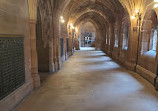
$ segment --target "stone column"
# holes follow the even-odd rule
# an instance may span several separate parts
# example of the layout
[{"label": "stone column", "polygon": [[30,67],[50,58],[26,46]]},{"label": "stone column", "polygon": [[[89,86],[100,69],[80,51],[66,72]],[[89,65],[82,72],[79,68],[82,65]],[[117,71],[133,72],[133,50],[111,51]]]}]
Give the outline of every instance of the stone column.
[{"label": "stone column", "polygon": [[101,27],[97,29],[99,31],[96,33],[95,46],[96,50],[101,50],[102,44],[102,37],[104,37],[103,34],[104,36],[103,32],[104,33],[103,29]]},{"label": "stone column", "polygon": [[106,31],[105,33],[106,29],[102,29],[101,32],[102,32],[101,41],[101,50],[105,52],[106,48],[105,50],[106,42]]},{"label": "stone column", "polygon": [[79,43],[79,34],[80,33],[76,32],[75,41],[75,46],[76,50],[80,50]]},{"label": "stone column", "polygon": [[73,31],[70,27],[69,32],[69,54],[67,55],[71,56],[73,53],[73,49],[72,51],[73,47]]},{"label": "stone column", "polygon": [[110,30],[109,32],[110,28],[108,26],[108,30],[107,33],[108,31],[107,36],[107,54],[110,55],[110,41],[109,43],[110,39]]},{"label": "stone column", "polygon": [[118,24],[117,28],[118,32],[118,55],[117,59],[119,59],[120,53],[122,49],[122,39],[121,41],[122,37],[122,32],[121,34],[122,28],[122,19],[119,19],[118,22],[117,26]]},{"label": "stone column", "polygon": [[109,31],[110,45],[110,55],[111,57],[114,45],[114,39],[115,41],[114,34],[114,24],[110,24],[109,27]]},{"label": "stone column", "polygon": [[127,59],[128,58],[126,63],[127,69],[131,70],[135,70],[136,66],[137,51],[137,47],[139,47],[138,44],[138,39],[139,29],[137,21],[137,19],[133,19],[132,21],[131,19],[131,31],[129,39],[129,47],[128,45],[129,48],[127,53],[128,53]]},{"label": "stone column", "polygon": [[107,53],[108,49],[108,30],[106,28],[105,40],[105,53]]},{"label": "stone column", "polygon": [[38,62],[37,57],[36,42],[36,21],[32,20],[30,22],[30,32],[31,46],[31,63],[32,75],[34,88],[38,88],[40,85],[40,78],[38,72]]},{"label": "stone column", "polygon": [[55,71],[57,71],[61,68],[60,53],[60,41],[59,26],[59,16],[56,14],[55,16],[54,14],[53,25],[54,34],[53,39],[53,44],[54,52],[53,55],[54,53],[53,58],[54,56]]},{"label": "stone column", "polygon": [[32,72],[33,84],[34,88],[38,88],[40,85],[40,78],[38,74],[38,62],[37,57],[36,42],[36,28],[37,12],[37,0],[28,0],[29,11],[30,19],[30,35],[31,51],[31,68]]}]

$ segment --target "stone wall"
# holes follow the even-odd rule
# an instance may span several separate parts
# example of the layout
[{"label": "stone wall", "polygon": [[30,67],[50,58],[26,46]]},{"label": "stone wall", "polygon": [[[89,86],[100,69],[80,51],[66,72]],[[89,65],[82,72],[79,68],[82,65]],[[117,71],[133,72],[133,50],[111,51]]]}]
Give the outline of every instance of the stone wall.
[{"label": "stone wall", "polygon": [[25,62],[25,78],[26,76],[25,84],[23,85],[15,91],[13,92],[8,96],[2,100],[0,102],[0,110],[3,111],[8,111],[12,110],[15,106],[19,104],[24,97],[25,97],[32,91],[33,87],[31,72],[31,58],[30,41],[30,37],[29,20],[28,5],[27,0],[1,0],[0,3],[0,35],[5,34],[6,36],[10,36],[15,35],[13,36],[19,35],[24,36],[24,40]]}]

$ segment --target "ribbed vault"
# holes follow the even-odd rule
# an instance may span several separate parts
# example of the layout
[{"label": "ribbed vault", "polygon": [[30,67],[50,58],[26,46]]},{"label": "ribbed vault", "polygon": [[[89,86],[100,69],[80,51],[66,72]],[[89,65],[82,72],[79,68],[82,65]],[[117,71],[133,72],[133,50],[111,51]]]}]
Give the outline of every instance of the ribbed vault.
[{"label": "ribbed vault", "polygon": [[[103,16],[104,16],[105,20],[108,22],[113,22],[114,24],[116,17],[121,17],[124,12],[124,8],[122,6],[119,1],[115,0],[83,0],[77,1],[73,0],[69,2],[69,3],[65,9],[63,9],[63,14],[67,21],[68,21],[70,20],[74,22],[75,20],[76,19],[83,15],[84,14],[91,11],[97,12],[94,14],[97,14],[97,13]],[[98,15],[94,15],[96,16]]]}]

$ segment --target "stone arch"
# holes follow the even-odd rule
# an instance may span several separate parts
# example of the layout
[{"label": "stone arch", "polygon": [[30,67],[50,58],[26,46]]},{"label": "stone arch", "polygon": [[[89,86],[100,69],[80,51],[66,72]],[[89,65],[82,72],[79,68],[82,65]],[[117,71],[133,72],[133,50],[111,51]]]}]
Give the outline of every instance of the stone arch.
[{"label": "stone arch", "polygon": [[130,18],[128,13],[125,13],[122,21],[122,35],[121,39],[122,43],[120,44],[123,50],[127,50],[129,46],[128,47],[129,44],[129,39],[130,41],[129,37],[130,39],[131,27],[131,23]]},{"label": "stone arch", "polygon": [[[95,26],[97,31],[95,32],[97,32],[96,35],[96,39],[95,43],[96,49],[101,49],[103,45],[102,44],[103,40],[104,41],[106,33],[105,35],[106,32],[104,31],[107,29],[108,23],[105,21],[104,20],[104,17],[95,12],[88,12],[82,15],[77,19],[76,19],[74,24],[76,25],[88,20],[89,21],[91,21],[94,25]],[[98,21],[97,19],[99,18],[102,20]],[[90,14],[92,16],[86,16]],[[95,13],[97,16],[97,17],[96,19]],[[100,23],[102,22],[99,21],[103,21],[105,22]]]},{"label": "stone arch", "polygon": [[[83,35],[85,31],[91,32],[91,33],[95,34],[93,40],[95,40],[95,37],[97,28],[95,27],[97,27],[92,21],[87,19],[87,20],[82,21],[79,25],[80,35],[79,34],[80,46],[82,47],[86,45],[84,43],[83,45],[85,38],[84,40],[84,35]],[[95,41],[91,41],[91,46],[95,47],[93,46],[95,46]],[[88,28],[86,27],[92,27],[90,28],[86,29]],[[90,26],[87,26],[88,25]]]},{"label": "stone arch", "polygon": [[38,6],[37,12],[37,16],[36,31],[36,42],[37,50],[38,66],[38,71],[43,72],[49,72],[49,49],[48,45],[45,45],[43,38],[43,32],[44,34],[42,24],[43,21],[41,17],[41,13],[39,8]]},{"label": "stone arch", "polygon": [[144,18],[143,19],[141,34],[141,54],[142,54],[150,50],[151,48],[150,43],[151,38],[152,40],[153,33],[152,33],[154,29],[157,29],[157,24],[158,26],[157,18],[158,20],[156,12],[153,10],[148,10],[145,14]]},{"label": "stone arch", "polygon": [[[157,51],[155,51],[151,50],[150,46],[151,40],[153,37],[153,29],[157,30],[157,23],[158,25],[157,19],[157,15],[155,11],[156,10],[151,9],[147,11],[146,10],[143,20],[140,38],[140,43],[138,57],[138,64],[137,69],[141,74],[144,78],[145,78],[150,82],[153,84],[154,84],[154,78],[156,73],[157,65]],[[144,72],[142,71],[140,71],[140,67],[148,70],[149,72],[142,73]]]}]

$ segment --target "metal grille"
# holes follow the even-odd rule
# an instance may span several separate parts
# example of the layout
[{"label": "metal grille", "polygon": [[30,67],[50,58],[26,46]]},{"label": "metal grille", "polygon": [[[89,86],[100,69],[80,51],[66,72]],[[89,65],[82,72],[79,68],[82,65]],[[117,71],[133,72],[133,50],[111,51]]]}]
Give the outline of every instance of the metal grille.
[{"label": "metal grille", "polygon": [[67,52],[69,52],[69,38],[66,39],[67,45]]},{"label": "metal grille", "polygon": [[61,50],[61,58],[64,54],[64,39],[62,38],[60,38],[60,44],[61,48],[60,46]]},{"label": "metal grille", "polygon": [[18,88],[23,84],[24,84],[25,80],[25,75],[24,58],[24,38],[22,37],[0,37],[0,100],[1,100],[8,95]]}]

